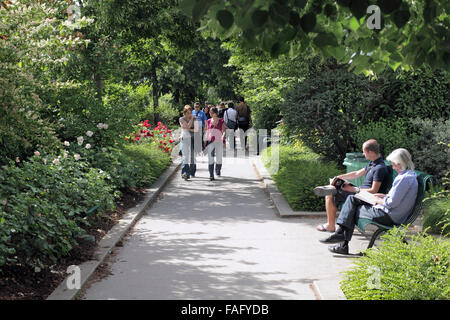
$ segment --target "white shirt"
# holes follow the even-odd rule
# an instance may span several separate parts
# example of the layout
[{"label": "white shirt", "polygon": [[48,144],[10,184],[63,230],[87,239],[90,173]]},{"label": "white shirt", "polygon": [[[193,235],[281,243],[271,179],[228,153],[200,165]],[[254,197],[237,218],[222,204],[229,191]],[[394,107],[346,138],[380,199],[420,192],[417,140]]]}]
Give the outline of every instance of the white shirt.
[{"label": "white shirt", "polygon": [[228,120],[237,121],[237,112],[236,110],[232,108],[228,108],[224,113],[224,120],[225,124],[226,124]]}]

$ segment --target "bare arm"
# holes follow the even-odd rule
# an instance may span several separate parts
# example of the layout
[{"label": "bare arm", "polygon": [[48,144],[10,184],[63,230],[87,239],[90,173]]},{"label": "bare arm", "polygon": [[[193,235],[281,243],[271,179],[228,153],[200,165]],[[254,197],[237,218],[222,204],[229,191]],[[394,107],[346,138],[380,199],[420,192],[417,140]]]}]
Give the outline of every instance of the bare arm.
[{"label": "bare arm", "polygon": [[366,171],[365,172],[365,168],[362,168],[362,169],[344,174],[337,176],[339,178],[346,180],[351,180],[359,178],[365,175]]}]

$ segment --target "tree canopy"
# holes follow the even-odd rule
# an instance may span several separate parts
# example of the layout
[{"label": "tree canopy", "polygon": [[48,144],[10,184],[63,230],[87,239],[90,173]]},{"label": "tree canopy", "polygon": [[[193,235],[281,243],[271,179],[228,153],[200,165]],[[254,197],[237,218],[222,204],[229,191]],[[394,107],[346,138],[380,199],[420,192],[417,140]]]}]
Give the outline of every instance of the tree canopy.
[{"label": "tree canopy", "polygon": [[[395,70],[401,66],[405,70],[416,69],[426,64],[435,69],[449,69],[450,61],[450,41],[449,36],[450,18],[448,14],[450,10],[450,2],[446,0],[267,0],[181,0],[179,7],[185,14],[202,25],[199,29],[221,39],[236,38],[243,47],[252,48],[261,48],[275,56],[288,53],[293,56],[303,53],[309,48],[321,53],[325,57],[333,57],[341,63],[349,63],[355,72],[367,74],[381,72],[387,66]],[[378,28],[375,24],[378,13],[379,21]]]}]

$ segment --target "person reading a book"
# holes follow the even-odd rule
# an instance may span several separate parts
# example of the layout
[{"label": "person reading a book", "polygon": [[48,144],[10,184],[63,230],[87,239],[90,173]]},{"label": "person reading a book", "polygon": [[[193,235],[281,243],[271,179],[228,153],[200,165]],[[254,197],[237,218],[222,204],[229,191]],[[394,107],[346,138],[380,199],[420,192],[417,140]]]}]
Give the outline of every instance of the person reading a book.
[{"label": "person reading a book", "polygon": [[398,173],[388,194],[377,193],[373,195],[376,199],[374,205],[369,204],[357,198],[357,195],[350,195],[345,202],[337,220],[338,229],[328,237],[319,241],[323,243],[339,243],[329,247],[329,251],[340,254],[348,254],[349,248],[348,244],[352,237],[353,232],[359,218],[366,218],[387,226],[399,225],[405,222],[414,206],[418,190],[418,184],[416,175],[410,153],[405,149],[401,148],[393,151],[386,159],[392,163],[393,169]]},{"label": "person reading a book", "polygon": [[[314,189],[314,193],[319,196],[325,196],[325,205],[327,216],[327,223],[317,226],[318,231],[334,232],[336,218],[337,208],[340,204],[344,203],[349,195],[353,195],[363,190],[374,194],[380,192],[386,192],[386,188],[389,184],[389,177],[388,170],[380,153],[380,148],[378,143],[375,139],[371,139],[363,143],[362,149],[365,158],[370,161],[366,167],[356,171],[351,172],[334,177],[329,186],[319,186]],[[365,182],[358,188],[346,180],[356,179],[365,176]]]}]

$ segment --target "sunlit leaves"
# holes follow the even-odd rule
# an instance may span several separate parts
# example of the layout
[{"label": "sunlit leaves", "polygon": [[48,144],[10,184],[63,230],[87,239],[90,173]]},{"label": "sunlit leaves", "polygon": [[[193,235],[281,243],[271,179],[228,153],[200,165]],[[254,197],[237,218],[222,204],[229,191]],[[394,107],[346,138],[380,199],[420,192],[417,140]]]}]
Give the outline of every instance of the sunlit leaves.
[{"label": "sunlit leaves", "polygon": [[[320,0],[311,1],[301,0],[261,0],[247,1],[231,0],[227,1],[217,0],[181,0],[181,8],[192,7],[208,2],[209,11],[196,21],[200,22],[203,30],[211,30],[213,35],[225,39],[233,37],[247,47],[259,47],[273,54],[284,53],[295,54],[294,50],[300,50],[299,54],[309,47],[327,56],[340,57],[340,61],[350,61],[362,64],[354,70],[367,72],[381,69],[381,65],[395,69],[400,66],[405,69],[415,68],[427,63],[434,68],[450,68],[450,62],[446,57],[450,56],[449,47],[450,19],[448,14],[450,8],[447,0],[340,0],[336,1]],[[394,42],[396,50],[404,58],[392,64],[379,44]],[[351,60],[351,56],[360,54],[360,50],[371,55],[372,59],[368,62],[364,59]],[[370,17],[373,22],[373,14],[380,13],[377,26],[367,24]],[[373,4],[379,5],[380,11],[366,10]],[[232,13],[226,15],[219,10],[226,10]],[[295,34],[286,24],[295,29]],[[231,14],[235,18],[231,25]],[[203,4],[203,10],[208,6]],[[345,50],[337,49],[343,46]]]}]

